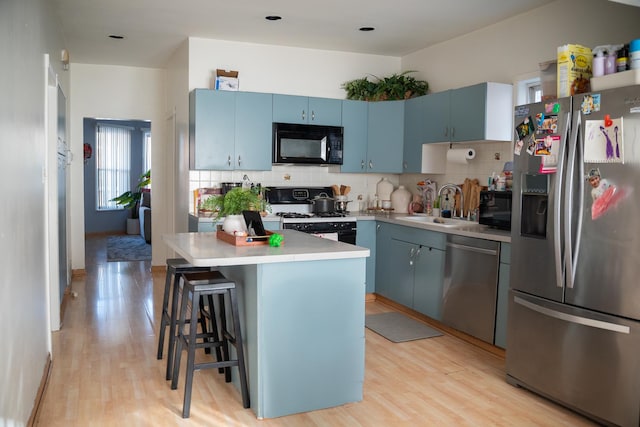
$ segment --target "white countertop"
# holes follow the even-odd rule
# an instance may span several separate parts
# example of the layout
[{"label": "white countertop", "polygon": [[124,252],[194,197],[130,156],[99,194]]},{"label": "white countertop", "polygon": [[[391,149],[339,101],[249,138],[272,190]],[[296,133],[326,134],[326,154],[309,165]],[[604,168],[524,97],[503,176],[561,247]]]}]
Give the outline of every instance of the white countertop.
[{"label": "white countertop", "polygon": [[281,230],[277,233],[284,235],[284,244],[279,247],[272,247],[268,245],[246,246],[236,246],[216,238],[216,233],[210,232],[182,233],[162,236],[162,240],[172,249],[194,266],[228,266],[288,262],[311,261],[352,258],[364,258],[370,255],[369,249],[344,243],[321,238],[293,230]]},{"label": "white countertop", "polygon": [[[410,215],[408,214],[385,213],[375,214],[353,212],[353,216],[359,221],[374,220],[419,228],[439,232],[477,238],[510,243],[511,239],[510,231],[500,230],[473,222],[469,222],[468,226],[457,228],[448,228],[425,222],[420,222],[401,219]],[[279,217],[274,215],[270,215],[262,219],[265,221],[279,221]],[[200,222],[212,222],[213,218],[197,217]]]},{"label": "white countertop", "polygon": [[475,222],[470,222],[466,225],[454,228],[449,228],[440,226],[431,222],[426,222],[403,219],[403,218],[411,215],[407,214],[385,213],[372,215],[366,213],[356,215],[357,221],[373,220],[391,223],[399,225],[407,226],[450,234],[509,243],[511,242],[511,235],[510,231],[500,230],[489,227],[485,225],[481,225]]}]

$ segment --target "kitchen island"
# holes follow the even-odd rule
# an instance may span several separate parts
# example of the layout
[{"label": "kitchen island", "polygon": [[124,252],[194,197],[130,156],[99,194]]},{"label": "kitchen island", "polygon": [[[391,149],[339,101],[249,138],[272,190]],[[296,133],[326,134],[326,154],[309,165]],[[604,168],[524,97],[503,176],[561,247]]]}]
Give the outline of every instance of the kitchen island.
[{"label": "kitchen island", "polygon": [[[215,233],[184,233],[162,236],[165,243],[194,266],[216,266],[228,278],[237,282],[241,320],[244,335],[251,407],[258,418],[271,418],[361,401],[364,378],[364,345],[365,261],[369,254],[368,249],[339,242],[330,241],[292,230],[281,230],[285,242],[281,247],[259,246],[236,246],[217,239]],[[234,383],[238,381],[234,370]]]}]

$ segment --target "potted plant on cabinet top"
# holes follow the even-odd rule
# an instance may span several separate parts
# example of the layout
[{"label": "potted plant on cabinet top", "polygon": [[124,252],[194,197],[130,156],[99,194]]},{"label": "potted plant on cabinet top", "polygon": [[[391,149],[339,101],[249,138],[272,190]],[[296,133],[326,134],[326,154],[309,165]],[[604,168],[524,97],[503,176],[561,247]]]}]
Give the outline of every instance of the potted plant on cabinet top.
[{"label": "potted plant on cabinet top", "polygon": [[245,188],[237,187],[232,189],[223,195],[214,195],[203,202],[200,206],[203,209],[214,211],[214,218],[224,218],[222,226],[223,230],[232,234],[237,231],[247,232],[242,212],[246,210],[253,210],[258,211],[263,215],[272,210],[264,198],[263,193],[260,188]]},{"label": "potted plant on cabinet top", "polygon": [[138,208],[142,195],[143,189],[151,184],[150,170],[148,170],[140,176],[137,184],[135,190],[131,191],[131,189],[112,199],[117,205],[130,210],[130,218],[127,219],[127,234],[139,234]]},{"label": "potted plant on cabinet top", "polygon": [[406,71],[399,74],[392,74],[391,76],[380,78],[373,76],[378,81],[369,81],[367,77],[346,82],[341,87],[347,91],[347,99],[371,101],[398,100],[408,99],[412,97],[425,95],[430,87],[426,81],[420,80],[408,75],[416,71]]}]

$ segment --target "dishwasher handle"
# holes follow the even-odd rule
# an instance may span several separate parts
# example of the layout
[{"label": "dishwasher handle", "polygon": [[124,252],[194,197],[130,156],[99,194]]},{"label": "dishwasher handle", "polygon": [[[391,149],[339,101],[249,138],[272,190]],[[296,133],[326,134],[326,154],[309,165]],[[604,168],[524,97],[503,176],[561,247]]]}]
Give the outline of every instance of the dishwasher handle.
[{"label": "dishwasher handle", "polygon": [[499,251],[493,249],[489,249],[477,247],[454,243],[447,242],[446,244],[447,248],[451,248],[474,252],[488,255],[497,256]]}]

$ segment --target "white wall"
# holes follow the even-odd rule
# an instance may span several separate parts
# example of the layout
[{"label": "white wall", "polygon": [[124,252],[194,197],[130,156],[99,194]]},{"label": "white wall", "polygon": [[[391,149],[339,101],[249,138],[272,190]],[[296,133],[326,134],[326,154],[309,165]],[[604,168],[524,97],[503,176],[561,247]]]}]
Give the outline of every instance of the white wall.
[{"label": "white wall", "polygon": [[538,71],[538,63],[556,59],[557,46],[572,43],[593,47],[603,44],[627,43],[631,40],[639,37],[640,7],[626,6],[606,0],[558,0],[545,6],[474,32],[407,55],[402,58],[402,70],[419,70],[416,75],[428,81],[433,92],[466,86],[485,81],[512,83],[518,76]]},{"label": "white wall", "polygon": [[[85,269],[84,250],[84,214],[83,145],[83,121],[84,117],[101,118],[143,120],[151,120],[152,142],[152,188],[163,188],[166,172],[164,167],[154,168],[156,164],[165,165],[166,146],[165,105],[165,71],[158,69],[72,63],[70,69],[71,78],[70,125],[70,142],[74,160],[71,166],[71,203],[70,216],[72,231],[72,269]],[[152,198],[153,224],[165,224],[166,195],[161,191],[154,191]],[[154,225],[154,235],[153,254],[154,264],[164,264],[164,260],[156,250],[161,247],[160,236],[167,230]]]},{"label": "white wall", "polygon": [[188,70],[189,58],[189,44],[186,39],[174,53],[167,64],[167,109],[172,112],[169,124],[171,131],[167,131],[168,138],[167,145],[168,153],[166,166],[170,176],[168,183],[171,189],[166,192],[171,192],[171,208],[166,210],[172,213],[166,228],[177,232],[186,232],[188,228],[188,219],[184,212],[188,209],[185,196],[188,192],[188,170],[189,148],[188,144],[189,134],[188,124],[189,112],[188,100],[189,86],[189,74]]},{"label": "white wall", "polygon": [[[44,53],[49,54],[63,90],[68,93],[68,75],[62,69],[58,59],[64,46],[50,2],[43,0],[2,0],[0,4],[0,56],[3,62],[0,68],[0,91],[2,98],[0,105],[0,142],[3,154],[0,158],[0,178],[3,203],[0,213],[0,315],[0,425],[25,425],[31,413],[49,351],[50,333],[46,279],[48,274],[46,267],[47,236],[45,195],[47,146],[45,127],[45,78]],[[55,166],[49,173],[56,176]]]},{"label": "white wall", "polygon": [[194,38],[189,38],[189,88],[211,88],[211,79],[217,68],[239,70],[240,90],[245,91],[337,98],[341,99],[345,98],[345,91],[340,87],[344,82],[370,74],[384,76],[400,71],[400,58],[393,57],[308,49]]}]

